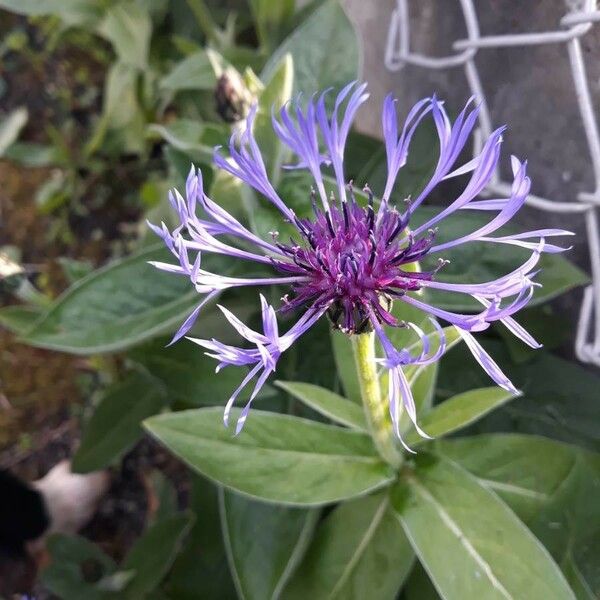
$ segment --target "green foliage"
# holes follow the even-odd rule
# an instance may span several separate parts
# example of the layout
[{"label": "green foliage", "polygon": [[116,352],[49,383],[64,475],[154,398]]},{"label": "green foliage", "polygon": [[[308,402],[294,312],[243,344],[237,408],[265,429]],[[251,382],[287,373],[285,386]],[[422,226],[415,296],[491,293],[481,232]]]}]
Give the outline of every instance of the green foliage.
[{"label": "green foliage", "polygon": [[220,494],[220,510],[223,533],[230,565],[239,597],[248,600],[259,600],[279,598],[282,590],[302,557],[310,540],[319,512],[313,509],[307,510],[295,508],[287,508],[260,503],[221,489]]},{"label": "green foliage", "polygon": [[173,69],[164,77],[161,80],[161,86],[166,89],[173,91],[188,90],[212,90],[216,83],[215,74],[210,60],[205,50],[198,50],[177,63]]},{"label": "green foliage", "polygon": [[[439,438],[459,430],[478,420],[487,414],[508,401],[515,398],[514,394],[498,387],[474,389],[452,397],[425,414],[420,420],[420,427],[433,438]],[[417,446],[425,441],[415,431],[408,434],[406,440],[409,445]]]},{"label": "green foliage", "polygon": [[338,423],[359,431],[367,431],[367,426],[362,407],[322,387],[311,384],[300,382],[277,381],[277,386],[286,391],[299,400],[324,416]]},{"label": "green foliage", "polygon": [[116,261],[78,281],[62,296],[55,301],[46,312],[25,335],[25,340],[32,345],[79,354],[93,354],[121,350],[162,333],[174,331],[191,311],[197,301],[197,296],[185,278],[174,277],[159,271],[147,264],[151,260],[169,260],[168,252],[161,245],[151,247],[120,261]]},{"label": "green foliage", "polygon": [[140,424],[144,419],[159,412],[166,403],[166,393],[156,378],[142,373],[132,373],[104,391],[92,416],[83,431],[80,445],[73,459],[73,470],[82,473],[98,470],[113,464],[143,436]]},{"label": "green foliage", "polygon": [[147,67],[150,39],[152,31],[152,26],[149,12],[134,1],[123,1],[110,7],[97,27],[97,31],[112,44],[118,57],[121,62],[143,70]]},{"label": "green foliage", "polygon": [[[369,437],[363,434],[290,416],[254,410],[241,435],[234,437],[223,425],[222,409],[207,408],[162,415],[148,419],[144,424],[148,431],[196,471],[226,487],[254,498],[285,505],[304,506],[315,506],[361,495],[390,483],[394,474],[376,455]],[[230,417],[233,423],[237,421],[240,411],[233,410]]]},{"label": "green foliage", "polygon": [[99,547],[81,537],[55,534],[49,539],[48,546],[52,561],[42,574],[42,581],[49,590],[63,600],[79,600],[83,598],[95,600],[138,600],[145,597],[156,588],[175,559],[181,545],[193,522],[193,516],[187,513],[179,513],[165,518],[152,524],[137,540],[118,569],[115,564]]},{"label": "green foliage", "polygon": [[[514,246],[493,244],[478,242],[465,244],[449,250],[443,254],[451,262],[443,268],[444,281],[454,283],[467,281],[474,282],[490,281],[522,264],[529,254],[525,251]],[[560,254],[543,254],[539,263],[540,273],[536,280],[543,285],[536,290],[531,306],[546,302],[576,287],[586,284],[590,280],[586,274]],[[487,218],[472,211],[459,211],[459,214],[444,220],[444,226],[439,229],[435,242],[442,243],[455,239],[476,230],[488,222]],[[462,294],[437,291],[428,293],[435,305],[451,311],[475,311],[481,309],[481,305]],[[422,207],[416,212],[411,226],[414,227],[424,222],[440,210],[430,207]],[[508,234],[515,231],[514,227],[509,226],[502,229],[502,234]],[[424,269],[431,266],[424,262]]]},{"label": "green foliage", "polygon": [[410,545],[391,509],[388,494],[381,493],[341,504],[320,523],[304,559],[282,596],[286,600],[310,598],[335,598],[347,600],[361,600],[365,598],[372,598],[393,600],[413,565],[414,555]]},{"label": "green foliage", "polygon": [[14,109],[7,117],[0,119],[0,157],[4,156],[7,150],[17,139],[21,130],[25,125],[28,119],[28,111],[24,108]]},{"label": "green foliage", "polygon": [[[52,536],[48,544],[52,560],[41,578],[48,591],[65,600],[149,598],[227,600],[319,598],[412,600],[490,598],[594,598],[599,596],[600,470],[598,424],[598,375],[544,352],[533,355],[505,336],[483,342],[524,394],[518,398],[490,384],[463,346],[454,327],[445,327],[446,353],[439,364],[405,368],[422,428],[436,439],[430,442],[417,436],[405,414],[400,421],[405,441],[420,452],[416,458],[405,454],[399,471],[382,462],[368,435],[350,341],[322,320],[280,358],[276,391],[266,385],[239,436],[223,426],[222,407],[247,372],[239,367],[214,374],[215,362],[189,341],[167,348],[169,337],[200,300],[187,279],[156,271],[147,261],[172,261],[172,256],[150,235],[135,240],[133,254],[90,272],[89,265],[64,258],[59,261],[70,288],[53,302],[27,283],[15,293],[30,304],[0,308],[0,323],[30,345],[79,355],[113,384],[101,390],[72,463],[75,471],[86,472],[115,465],[143,435],[142,422],[151,435],[191,467],[191,494],[179,493],[159,471],[151,474],[151,492],[160,505],[149,515],[147,527],[119,565],[88,540],[75,536]],[[294,0],[221,3],[207,1],[93,0],[0,0],[0,7],[30,17],[48,43],[39,57],[24,45],[20,49],[40,66],[63,42],[89,54],[103,74],[96,82],[77,79],[91,99],[64,104],[65,114],[88,107],[80,123],[40,124],[34,141],[20,141],[28,116],[24,107],[7,112],[0,124],[0,156],[28,167],[55,167],[34,193],[38,209],[52,222],[87,216],[91,207],[111,210],[113,199],[125,195],[136,220],[131,231],[147,230],[143,218],[172,225],[165,192],[171,185],[182,186],[192,163],[201,166],[208,195],[262,237],[277,228],[283,240],[293,230],[267,201],[226,173],[211,169],[213,147],[225,144],[240,125],[222,121],[215,109],[214,87],[222,72],[234,73],[258,108],[254,131],[276,190],[299,217],[310,214],[310,178],[304,172],[281,170],[290,157],[270,126],[271,112],[300,91],[306,97],[326,88],[338,88],[361,75],[361,47],[351,24],[337,0],[315,0],[299,11]],[[521,264],[527,252],[508,245],[467,244],[448,251],[443,280],[484,282]],[[347,176],[380,192],[386,177],[386,157],[381,141],[352,131],[345,158]],[[414,136],[410,154],[391,200],[395,204],[419,192],[437,159],[433,127],[425,123]],[[544,255],[534,306],[588,282],[587,276],[561,255]],[[207,306],[191,333],[236,344],[240,341],[214,306]],[[547,345],[558,346],[565,338],[547,306],[524,313],[523,318]],[[485,222],[481,214],[463,211],[444,223],[437,238],[441,243],[477,229]],[[259,319],[256,294],[224,292],[225,304],[251,326]],[[452,311],[472,311],[481,307],[456,294],[426,291],[423,298]],[[431,333],[435,327],[419,311],[398,301],[393,314]],[[412,329],[398,328],[388,332],[393,344],[414,354],[421,352]],[[226,259],[203,256],[203,268],[227,275],[247,268]],[[416,212],[413,228],[440,209],[428,206]],[[99,181],[109,180],[114,192],[102,200]],[[387,403],[387,374],[381,372],[382,402]],[[96,360],[102,353],[120,353],[111,360]],[[119,366],[109,374],[104,372],[107,363]],[[230,419],[234,424],[241,411],[233,409]],[[190,512],[176,512],[183,500]],[[274,288],[272,302],[285,292]],[[248,388],[237,400],[248,401]]]},{"label": "green foliage", "polygon": [[164,584],[164,588],[168,597],[180,600],[195,600],[199,598],[206,600],[235,600],[237,596],[231,576],[229,572],[220,522],[217,489],[209,482],[193,474],[190,507],[196,518],[187,540],[176,560]]},{"label": "green foliage", "polygon": [[543,600],[554,598],[564,600],[574,596],[559,568],[542,545],[505,504],[468,474],[448,461],[432,458],[425,453],[417,458],[415,470],[405,474],[400,485],[395,490],[392,503],[415,552],[441,595],[447,599],[524,597]]},{"label": "green foliage", "polygon": [[360,70],[361,60],[358,41],[352,26],[339,3],[334,0],[327,0],[318,8],[276,49],[267,62],[261,74],[261,79],[269,81],[284,55],[290,53],[294,59],[294,91],[310,96],[316,91],[331,87],[338,88],[355,79]]},{"label": "green foliage", "polygon": [[180,513],[165,518],[153,524],[147,530],[136,542],[130,550],[121,566],[125,572],[129,571],[135,574],[124,589],[124,596],[133,600],[144,596],[154,589],[166,574],[180,549],[183,539],[188,533],[193,522],[193,517],[187,513]]}]

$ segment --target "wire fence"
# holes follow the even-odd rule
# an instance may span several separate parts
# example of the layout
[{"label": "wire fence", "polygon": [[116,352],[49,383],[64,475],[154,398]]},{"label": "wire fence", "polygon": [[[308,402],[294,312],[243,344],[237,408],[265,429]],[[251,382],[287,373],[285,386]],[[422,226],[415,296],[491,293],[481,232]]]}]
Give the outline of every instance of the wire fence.
[{"label": "wire fence", "polygon": [[[579,214],[585,220],[593,281],[584,291],[579,317],[574,350],[579,360],[600,366],[600,137],[591,99],[585,65],[582,55],[581,40],[600,19],[595,0],[565,0],[566,13],[560,20],[556,30],[540,32],[485,36],[481,35],[473,0],[459,0],[467,32],[467,38],[455,40],[452,46],[455,53],[447,56],[435,57],[411,51],[409,0],[397,0],[390,22],[385,57],[386,68],[396,72],[407,64],[429,69],[463,68],[471,91],[481,103],[479,126],[475,136],[474,155],[480,151],[482,143],[493,131],[489,107],[476,64],[477,53],[486,49],[556,44],[565,46],[572,74],[574,92],[583,124],[589,153],[589,164],[594,177],[594,191],[579,191],[574,201],[565,201],[533,195],[528,196],[528,204],[540,210],[558,213]],[[511,185],[501,179],[498,170],[484,193],[491,194],[510,194]]]}]

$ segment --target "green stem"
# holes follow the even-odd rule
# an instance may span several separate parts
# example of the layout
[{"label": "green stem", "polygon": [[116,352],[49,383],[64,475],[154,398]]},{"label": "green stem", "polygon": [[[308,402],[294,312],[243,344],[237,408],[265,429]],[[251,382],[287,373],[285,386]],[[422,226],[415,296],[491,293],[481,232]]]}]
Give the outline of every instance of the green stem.
[{"label": "green stem", "polygon": [[383,399],[376,369],[375,356],[375,336],[374,332],[352,335],[352,346],[360,387],[363,406],[372,438],[379,453],[389,464],[398,467],[402,461],[402,456],[395,443],[394,436],[386,405]]}]

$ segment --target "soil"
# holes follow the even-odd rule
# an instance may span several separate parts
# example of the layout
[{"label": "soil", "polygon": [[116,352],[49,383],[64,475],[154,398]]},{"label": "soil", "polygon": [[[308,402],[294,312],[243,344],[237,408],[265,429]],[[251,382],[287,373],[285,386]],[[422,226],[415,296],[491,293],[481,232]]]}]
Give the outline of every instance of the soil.
[{"label": "soil", "polygon": [[[52,168],[27,168],[0,160],[0,246],[18,247],[29,280],[45,294],[54,298],[69,285],[57,259],[64,256],[88,261],[97,266],[126,250],[131,230],[141,214],[139,204],[128,201],[122,190],[136,190],[145,174],[138,161],[123,157],[99,173],[80,172],[81,200],[77,206],[68,205],[56,213],[42,215],[35,204],[35,191],[51,174]],[[27,481],[39,479],[62,459],[71,457],[79,442],[82,415],[99,380],[85,359],[25,346],[11,333],[0,329],[0,465]],[[0,117],[20,106],[27,106],[30,118],[19,140],[47,144],[49,127],[64,137],[63,142],[77,152],[76,144],[89,136],[93,117],[100,109],[104,71],[102,42],[98,42],[94,55],[76,44],[62,44],[50,53],[45,50],[43,23],[35,28],[27,20],[0,11],[0,41],[15,30],[27,35],[27,49],[5,54],[0,61]],[[181,497],[185,497],[188,484],[186,473],[182,466],[154,443],[144,440],[126,456],[119,468],[113,470],[110,490],[99,506],[97,514],[82,533],[97,544],[118,562],[144,528],[149,511],[155,504],[148,482],[149,473],[157,467],[172,478]],[[50,597],[37,582],[37,565],[33,559],[0,564],[0,597],[10,598],[14,594],[30,594],[38,600]],[[17,302],[0,283],[0,306]]]}]

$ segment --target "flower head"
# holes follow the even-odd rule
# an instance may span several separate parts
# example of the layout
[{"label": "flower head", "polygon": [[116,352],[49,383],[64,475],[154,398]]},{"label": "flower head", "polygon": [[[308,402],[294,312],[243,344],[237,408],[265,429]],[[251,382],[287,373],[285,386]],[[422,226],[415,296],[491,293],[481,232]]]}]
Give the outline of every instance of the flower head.
[{"label": "flower head", "polygon": [[[400,132],[392,96],[385,98],[382,119],[387,162],[387,176],[380,202],[368,187],[363,188],[366,202],[343,172],[346,141],[358,108],[367,100],[366,85],[350,84],[338,93],[331,116],[325,108],[326,92],[302,106],[298,103],[285,105],[272,119],[274,131],[298,158],[293,168],[307,169],[314,181],[314,188],[306,191],[312,203],[312,218],[298,217],[279,195],[270,180],[252,130],[257,108],[250,110],[245,129],[232,135],[227,159],[216,150],[215,163],[257,191],[280,211],[282,219],[296,227],[296,237],[289,242],[261,239],[204,194],[201,173],[192,168],[187,181],[185,199],[174,190],[169,199],[181,222],[174,231],[151,225],[177,259],[177,264],[155,263],[159,268],[189,277],[203,299],[174,337],[174,341],[188,333],[203,305],[223,290],[231,287],[285,285],[290,287],[278,308],[281,312],[305,311],[285,335],[279,335],[275,309],[262,297],[263,334],[253,331],[222,306],[222,313],[251,347],[241,348],[225,345],[216,340],[191,339],[219,361],[219,367],[243,364],[251,369],[226,406],[225,421],[238,394],[254,377],[258,378],[249,401],[238,420],[236,432],[242,428],[252,400],[275,368],[280,355],[324,314],[328,314],[334,326],[351,335],[374,329],[385,354],[379,363],[389,371],[389,408],[397,436],[402,406],[417,428],[415,404],[402,367],[411,364],[428,364],[438,359],[444,351],[444,334],[435,320],[435,332],[429,335],[410,323],[423,351],[415,353],[392,346],[384,327],[402,327],[390,310],[392,302],[404,302],[435,318],[454,325],[477,361],[498,386],[517,391],[473,335],[497,320],[532,348],[540,345],[511,317],[532,298],[537,263],[542,252],[561,252],[563,248],[545,243],[545,238],[569,233],[561,230],[543,229],[512,235],[493,236],[523,205],[531,187],[524,162],[512,157],[513,184],[509,197],[486,200],[477,199],[490,180],[499,162],[503,128],[495,130],[475,158],[457,167],[457,161],[476,122],[479,108],[470,101],[452,124],[436,96],[419,101],[410,112]],[[520,267],[495,280],[477,283],[451,283],[443,281],[444,251],[474,241],[496,244],[512,244],[532,251]],[[398,209],[389,202],[399,173],[406,160],[415,130],[425,117],[433,119],[439,140],[439,155],[432,176],[417,197]],[[411,217],[439,182],[460,175],[470,175],[462,193],[427,222],[412,229]],[[437,226],[456,210],[482,210],[492,215],[488,223],[471,233],[443,243],[436,243]],[[269,271],[264,277],[232,277],[203,269],[203,255],[220,254],[259,265]],[[473,315],[443,310],[413,293],[430,288],[469,296],[481,303],[481,310]],[[427,256],[439,256],[436,268],[418,273],[409,266]],[[333,175],[336,189],[328,194],[324,173],[327,168]],[[437,351],[430,352],[432,336],[440,339]]]}]

